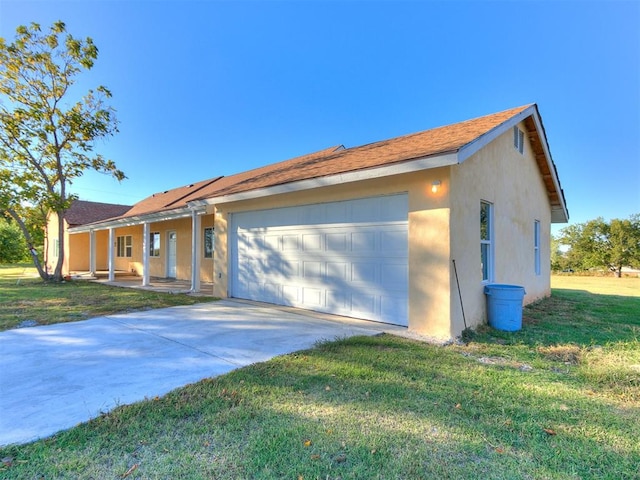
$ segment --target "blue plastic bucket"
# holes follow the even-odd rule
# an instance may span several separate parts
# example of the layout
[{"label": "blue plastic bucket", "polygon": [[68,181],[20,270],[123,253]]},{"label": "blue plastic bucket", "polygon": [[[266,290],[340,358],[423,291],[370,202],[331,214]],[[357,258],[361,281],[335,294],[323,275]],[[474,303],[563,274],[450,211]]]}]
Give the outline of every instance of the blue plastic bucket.
[{"label": "blue plastic bucket", "polygon": [[485,286],[484,291],[487,298],[487,316],[489,325],[496,329],[506,331],[516,331],[522,329],[522,306],[525,290],[523,286],[500,284],[490,284]]}]

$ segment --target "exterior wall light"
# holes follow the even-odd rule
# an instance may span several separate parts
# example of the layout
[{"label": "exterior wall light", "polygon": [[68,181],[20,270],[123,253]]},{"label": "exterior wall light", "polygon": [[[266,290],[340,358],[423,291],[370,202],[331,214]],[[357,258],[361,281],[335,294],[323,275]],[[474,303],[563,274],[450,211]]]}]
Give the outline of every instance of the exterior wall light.
[{"label": "exterior wall light", "polygon": [[432,184],[431,189],[432,193],[437,193],[440,187],[441,183],[441,181],[440,180],[436,180],[432,182]]}]

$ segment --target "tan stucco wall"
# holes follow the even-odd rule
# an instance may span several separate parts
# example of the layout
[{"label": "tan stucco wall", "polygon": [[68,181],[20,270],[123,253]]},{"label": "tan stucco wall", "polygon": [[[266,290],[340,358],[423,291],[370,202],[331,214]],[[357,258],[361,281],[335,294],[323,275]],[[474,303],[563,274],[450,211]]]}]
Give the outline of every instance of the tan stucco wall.
[{"label": "tan stucco wall", "polygon": [[[450,330],[449,325],[450,294],[449,277],[449,252],[448,167],[431,170],[303,191],[244,201],[216,205],[216,243],[214,259],[214,271],[216,278],[214,294],[221,297],[228,297],[228,276],[230,269],[230,260],[227,231],[230,213],[328,202],[407,192],[409,199],[409,329],[448,338]],[[431,184],[435,179],[443,182],[437,194],[431,193]]]},{"label": "tan stucco wall", "polygon": [[[63,266],[63,276],[75,272],[89,271],[90,267],[90,233],[68,234],[68,225],[65,221],[64,249],[65,255]],[[54,256],[54,242],[58,234],[57,215],[52,213],[48,215],[47,234],[47,238],[45,238],[45,250],[48,270],[52,273],[58,258]],[[100,230],[95,232],[96,250],[96,270],[108,270],[108,230]]]},{"label": "tan stucco wall", "polygon": [[[480,201],[486,201],[493,204],[494,222],[494,274],[493,283],[505,283],[525,286],[526,291],[525,304],[550,294],[550,206],[545,188],[526,135],[524,154],[520,154],[513,146],[513,132],[509,130],[461,164],[451,167],[451,245],[452,259],[456,260],[467,323],[470,327],[486,321],[486,302],[480,262]],[[464,327],[460,302],[452,271],[452,336],[458,335]],[[534,262],[534,220],[540,220],[540,275],[535,275]],[[521,123],[521,130],[526,131]]]},{"label": "tan stucco wall", "polygon": [[[114,268],[118,271],[124,271],[141,275],[142,273],[142,244],[143,226],[130,226],[132,227],[116,228],[114,234],[114,242],[113,246],[114,250]],[[132,239],[132,257],[117,257],[117,237],[131,235]]]},{"label": "tan stucco wall", "polygon": [[[176,268],[176,278],[183,280],[190,280],[191,276],[191,249],[192,243],[191,218],[186,218],[150,224],[150,232],[159,232],[161,237],[160,250],[160,257],[149,257],[150,275],[156,277],[165,277],[167,274],[167,249],[169,232],[175,231],[177,235]],[[203,215],[201,218],[201,225],[199,235],[201,244],[199,254],[201,263],[200,270],[200,280],[206,282],[213,282],[213,259],[204,259],[204,228],[213,226],[213,215]],[[141,263],[139,273],[142,274]]]},{"label": "tan stucco wall", "polygon": [[[58,224],[58,216],[54,213],[50,213],[47,218],[47,224],[45,232],[45,242],[44,246],[45,262],[45,269],[51,274],[54,270],[58,260],[58,256],[54,255],[55,251],[55,242],[58,238],[59,231]],[[64,252],[68,252],[69,241],[67,231],[68,226],[65,220]],[[66,255],[63,263],[62,274],[65,275],[69,273],[69,268],[68,255]]]},{"label": "tan stucco wall", "polygon": [[68,240],[68,248],[66,257],[68,266],[68,271],[88,271],[90,268],[90,239],[89,234],[75,235],[70,235],[66,232],[65,236]]}]

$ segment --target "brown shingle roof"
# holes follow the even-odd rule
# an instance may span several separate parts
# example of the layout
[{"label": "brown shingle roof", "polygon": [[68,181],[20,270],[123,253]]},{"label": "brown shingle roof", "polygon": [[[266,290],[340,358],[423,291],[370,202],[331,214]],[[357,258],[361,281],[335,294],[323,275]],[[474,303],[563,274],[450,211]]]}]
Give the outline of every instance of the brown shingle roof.
[{"label": "brown shingle roof", "polygon": [[335,146],[313,153],[226,177],[217,177],[151,195],[122,214],[122,218],[126,218],[187,207],[188,202],[238,193],[300,181],[396,164],[421,158],[457,152],[462,148],[478,139],[503,123],[532,106],[527,105],[454,124],[352,148]]},{"label": "brown shingle roof", "polygon": [[134,216],[186,207],[188,199],[202,191],[202,189],[209,186],[217,181],[221,177],[216,177],[180,187],[156,193],[148,197],[137,203],[127,212],[126,217]]},{"label": "brown shingle roof", "polygon": [[90,223],[102,221],[110,218],[122,216],[133,207],[129,205],[125,205],[86,201],[82,200],[74,200],[70,207],[65,214],[65,219],[70,226],[84,225]]},{"label": "brown shingle roof", "polygon": [[531,106],[528,105],[454,124],[357,147],[344,149],[333,147],[325,150],[227,177],[222,178],[218,182],[203,189],[198,196],[189,197],[189,200],[202,199],[243,192],[304,180],[384,166],[425,157],[455,152]]}]

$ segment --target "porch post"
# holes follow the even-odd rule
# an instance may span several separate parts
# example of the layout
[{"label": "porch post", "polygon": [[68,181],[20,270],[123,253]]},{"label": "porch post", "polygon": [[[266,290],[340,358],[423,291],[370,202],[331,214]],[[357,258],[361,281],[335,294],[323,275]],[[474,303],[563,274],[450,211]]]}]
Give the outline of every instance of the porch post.
[{"label": "porch post", "polygon": [[114,251],[115,235],[115,231],[114,227],[109,227],[109,233],[108,256],[108,279],[111,283],[115,280],[114,261]]},{"label": "porch post", "polygon": [[89,265],[90,275],[95,278],[96,274],[96,239],[95,234],[96,236],[95,230],[91,229],[89,232],[90,248],[90,253],[89,251],[90,258]]},{"label": "porch post", "polygon": [[200,233],[201,227],[201,218],[195,209],[192,209],[192,237],[191,256],[191,292],[198,292],[200,289],[200,269],[201,261],[200,263],[201,251],[201,237]]},{"label": "porch post", "polygon": [[148,286],[150,278],[149,266],[150,240],[150,226],[149,222],[144,222],[143,227],[143,253],[142,251],[143,259],[143,271],[142,286]]}]

